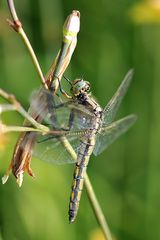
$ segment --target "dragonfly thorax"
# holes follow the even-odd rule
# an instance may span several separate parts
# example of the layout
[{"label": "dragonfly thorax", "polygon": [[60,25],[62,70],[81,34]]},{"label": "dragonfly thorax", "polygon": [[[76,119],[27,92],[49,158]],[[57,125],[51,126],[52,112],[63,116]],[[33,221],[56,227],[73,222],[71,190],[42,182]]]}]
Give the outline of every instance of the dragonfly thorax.
[{"label": "dragonfly thorax", "polygon": [[88,94],[88,93],[90,90],[90,83],[82,79],[75,79],[73,82],[71,89],[71,93],[75,96],[77,96],[83,94]]}]

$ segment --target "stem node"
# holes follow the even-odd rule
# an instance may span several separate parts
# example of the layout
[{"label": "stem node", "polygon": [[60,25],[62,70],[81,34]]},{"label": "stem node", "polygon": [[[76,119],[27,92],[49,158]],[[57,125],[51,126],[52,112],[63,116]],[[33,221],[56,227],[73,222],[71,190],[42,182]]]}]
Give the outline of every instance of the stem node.
[{"label": "stem node", "polygon": [[15,20],[13,21],[9,19],[7,19],[7,21],[10,27],[11,27],[17,32],[21,31],[20,30],[21,27],[22,29],[22,24],[19,20]]}]

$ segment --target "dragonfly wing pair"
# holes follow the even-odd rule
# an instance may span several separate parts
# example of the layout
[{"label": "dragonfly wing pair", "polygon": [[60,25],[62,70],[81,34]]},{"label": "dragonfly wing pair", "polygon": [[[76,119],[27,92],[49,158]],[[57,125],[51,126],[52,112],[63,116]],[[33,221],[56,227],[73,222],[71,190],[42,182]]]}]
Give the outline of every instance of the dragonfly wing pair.
[{"label": "dragonfly wing pair", "polygon": [[131,69],[126,75],[124,79],[118,89],[109,102],[104,109],[104,117],[103,124],[101,132],[97,135],[95,147],[93,152],[95,156],[99,155],[101,153],[111,144],[122,134],[124,133],[133,125],[137,118],[136,115],[133,114],[114,122],[113,121],[119,108],[122,101],[127,91],[132,79],[133,75],[133,70]]},{"label": "dragonfly wing pair", "polygon": [[[61,130],[66,130],[66,137],[69,142],[76,153],[77,153],[80,142],[81,137],[85,135],[85,130],[89,128],[91,122],[95,116],[82,105],[79,105],[75,102],[71,101],[65,102],[58,97],[52,95],[50,92],[43,89],[43,91],[41,90],[42,99],[43,104],[38,112],[44,119],[45,124],[50,125],[53,129],[63,131]],[[111,144],[122,134],[126,132],[134,123],[136,120],[136,116],[133,114],[114,122],[113,121],[115,117],[121,103],[127,91],[131,81],[133,74],[133,70],[130,70],[125,77],[120,86],[105,108],[103,112],[104,116],[102,128],[99,132],[96,137],[96,143],[93,151],[94,155],[98,155],[102,152]],[[44,161],[57,164],[74,163],[76,162],[67,151],[64,146],[63,141],[61,141],[61,137],[57,137],[53,134],[46,136],[38,136],[37,143],[34,149],[34,155]],[[38,103],[34,103],[33,99],[33,107],[39,108]]]},{"label": "dragonfly wing pair", "polygon": [[[50,135],[51,136],[45,136],[46,139],[42,140],[39,136],[38,142],[35,145],[33,155],[34,156],[37,158],[41,159],[41,160],[49,163],[53,163],[58,165],[65,164],[74,163],[77,161],[73,158],[72,158],[70,154],[66,149],[64,145],[63,138],[59,137],[52,138],[54,137]],[[77,150],[80,143],[78,138],[75,136],[70,137],[66,139],[70,142],[69,143],[72,147],[77,154]]]},{"label": "dragonfly wing pair", "polygon": [[137,118],[136,115],[133,114],[126,117],[114,122],[110,124],[105,127],[103,127],[100,134],[98,133],[96,140],[95,148],[94,148],[93,152],[95,156],[99,155],[101,153],[110,145],[121,135],[124,133],[133,125]]}]

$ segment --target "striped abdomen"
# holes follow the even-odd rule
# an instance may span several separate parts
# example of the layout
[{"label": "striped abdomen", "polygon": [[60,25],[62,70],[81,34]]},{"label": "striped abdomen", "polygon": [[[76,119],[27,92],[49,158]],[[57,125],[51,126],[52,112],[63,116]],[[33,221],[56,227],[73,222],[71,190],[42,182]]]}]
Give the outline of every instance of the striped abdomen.
[{"label": "striped abdomen", "polygon": [[74,176],[72,186],[72,190],[70,198],[69,211],[69,222],[72,223],[75,219],[78,211],[79,205],[80,200],[84,182],[85,175],[87,168],[90,156],[92,153],[95,143],[95,134],[92,134],[92,137],[88,138],[86,137],[81,140],[81,141],[77,155],[77,158],[78,160],[75,167]]}]

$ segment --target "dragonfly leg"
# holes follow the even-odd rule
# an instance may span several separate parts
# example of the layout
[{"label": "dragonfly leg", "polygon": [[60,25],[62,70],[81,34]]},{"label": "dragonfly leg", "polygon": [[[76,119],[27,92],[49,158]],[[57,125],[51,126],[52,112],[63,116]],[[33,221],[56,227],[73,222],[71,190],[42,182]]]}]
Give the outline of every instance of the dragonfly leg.
[{"label": "dragonfly leg", "polygon": [[72,83],[68,78],[63,75],[63,76],[65,79],[71,86],[72,88]]},{"label": "dragonfly leg", "polygon": [[52,106],[51,111],[54,109],[58,109],[59,108],[68,106],[73,104],[73,103],[72,99],[71,101],[61,103],[56,105],[56,104]]},{"label": "dragonfly leg", "polygon": [[73,96],[68,95],[66,91],[63,89],[60,81],[58,77],[57,77],[59,84],[60,91],[67,99],[71,99],[72,97]]}]

